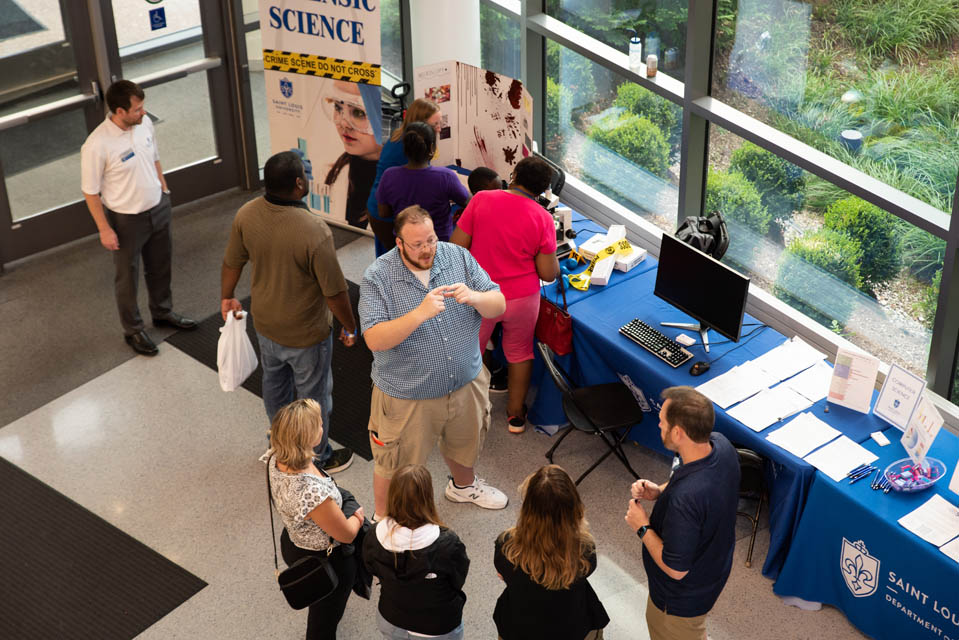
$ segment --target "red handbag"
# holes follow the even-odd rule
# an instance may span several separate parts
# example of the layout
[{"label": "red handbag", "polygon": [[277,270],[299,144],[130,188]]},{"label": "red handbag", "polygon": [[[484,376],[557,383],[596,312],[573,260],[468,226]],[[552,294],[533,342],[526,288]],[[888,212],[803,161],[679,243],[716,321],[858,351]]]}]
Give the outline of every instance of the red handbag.
[{"label": "red handbag", "polygon": [[562,309],[545,295],[542,295],[535,331],[535,338],[545,344],[557,355],[566,355],[572,352],[572,322],[568,310],[564,284],[561,274],[557,279],[557,285],[562,295],[563,303]]}]

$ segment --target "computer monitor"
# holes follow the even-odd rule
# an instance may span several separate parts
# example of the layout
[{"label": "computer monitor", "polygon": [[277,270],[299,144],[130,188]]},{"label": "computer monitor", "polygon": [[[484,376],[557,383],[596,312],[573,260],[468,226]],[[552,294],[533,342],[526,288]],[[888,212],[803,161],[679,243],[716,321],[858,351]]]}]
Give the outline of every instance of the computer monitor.
[{"label": "computer monitor", "polygon": [[662,238],[654,294],[698,321],[698,325],[662,322],[662,325],[700,331],[707,353],[709,348],[706,330],[712,329],[732,341],[739,341],[750,279],[671,235],[664,234]]}]

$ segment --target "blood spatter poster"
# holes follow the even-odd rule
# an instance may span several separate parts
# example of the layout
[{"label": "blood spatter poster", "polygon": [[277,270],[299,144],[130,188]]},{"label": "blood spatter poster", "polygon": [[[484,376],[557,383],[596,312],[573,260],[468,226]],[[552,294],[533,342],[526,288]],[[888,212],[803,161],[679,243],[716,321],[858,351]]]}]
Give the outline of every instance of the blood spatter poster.
[{"label": "blood spatter poster", "polygon": [[414,96],[430,99],[437,103],[443,116],[443,127],[439,136],[437,154],[433,161],[433,165],[444,166],[455,165],[470,170],[483,166],[493,169],[503,178],[507,179],[518,161],[530,153],[532,134],[532,98],[519,80],[456,61],[448,61],[418,68],[414,75]]}]

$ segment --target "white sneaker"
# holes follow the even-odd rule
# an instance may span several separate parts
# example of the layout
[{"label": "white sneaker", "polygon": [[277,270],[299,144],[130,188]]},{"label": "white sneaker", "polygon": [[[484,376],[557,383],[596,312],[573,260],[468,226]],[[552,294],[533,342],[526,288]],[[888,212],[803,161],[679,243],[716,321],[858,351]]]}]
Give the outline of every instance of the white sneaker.
[{"label": "white sneaker", "polygon": [[456,487],[450,477],[444,494],[448,500],[455,502],[470,502],[482,508],[495,510],[505,508],[508,503],[508,497],[501,491],[487,484],[485,480],[474,476],[474,484],[463,488]]}]

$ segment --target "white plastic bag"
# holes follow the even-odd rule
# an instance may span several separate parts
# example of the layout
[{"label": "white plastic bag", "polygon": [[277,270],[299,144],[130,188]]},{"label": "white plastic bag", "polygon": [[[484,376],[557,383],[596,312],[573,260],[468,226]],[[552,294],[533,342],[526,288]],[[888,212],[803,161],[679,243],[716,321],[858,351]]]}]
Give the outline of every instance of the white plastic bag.
[{"label": "white plastic bag", "polygon": [[217,350],[217,366],[221,388],[225,391],[233,391],[243,383],[256,369],[258,365],[257,357],[246,330],[247,313],[241,311],[238,318],[234,317],[234,313],[229,313],[225,325],[221,327]]}]

